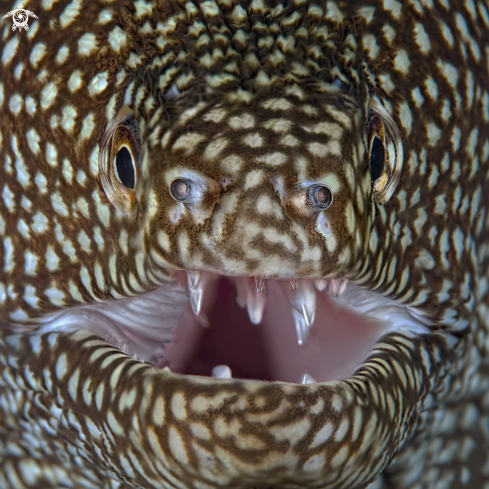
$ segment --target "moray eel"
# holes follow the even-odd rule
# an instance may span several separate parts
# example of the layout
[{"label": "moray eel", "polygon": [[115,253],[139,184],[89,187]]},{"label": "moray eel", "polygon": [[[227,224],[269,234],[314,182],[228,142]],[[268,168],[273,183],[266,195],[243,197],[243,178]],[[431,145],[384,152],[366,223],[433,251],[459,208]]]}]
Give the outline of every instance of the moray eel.
[{"label": "moray eel", "polygon": [[0,45],[0,483],[1,487],[180,488],[423,488],[488,487],[489,398],[487,394],[488,267],[489,51],[488,2],[435,0],[384,1],[228,0],[82,1],[43,0],[29,2],[30,30],[12,30],[11,17],[3,20]]}]

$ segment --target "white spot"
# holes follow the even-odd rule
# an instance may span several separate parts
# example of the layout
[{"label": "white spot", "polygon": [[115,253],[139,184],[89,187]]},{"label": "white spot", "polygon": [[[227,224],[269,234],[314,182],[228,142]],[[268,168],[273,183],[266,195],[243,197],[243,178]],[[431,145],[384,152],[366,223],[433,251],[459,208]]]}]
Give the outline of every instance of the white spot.
[{"label": "white spot", "polygon": [[435,146],[439,140],[441,136],[441,130],[433,123],[431,122],[426,124],[426,131],[428,139],[428,144],[429,142],[430,146]]},{"label": "white spot", "polygon": [[17,223],[17,229],[22,236],[26,239],[30,239],[29,229],[26,223],[23,219],[19,219]]},{"label": "white spot", "polygon": [[62,197],[58,191],[55,191],[51,196],[51,200],[53,209],[59,214],[65,217],[69,216],[68,215],[68,209],[65,203],[64,202]]},{"label": "white spot", "polygon": [[125,47],[127,43],[127,36],[126,32],[122,30],[118,25],[109,33],[108,39],[111,47],[116,53],[119,53],[121,49]]},{"label": "white spot", "polygon": [[327,144],[316,142],[310,143],[306,146],[310,153],[320,158],[322,158],[327,155],[332,154],[341,155],[341,147],[337,141],[331,141]]},{"label": "white spot", "polygon": [[387,93],[391,93],[395,88],[395,85],[392,80],[389,74],[385,73],[378,75],[378,78],[380,82],[382,87]]},{"label": "white spot", "polygon": [[2,53],[2,62],[4,66],[7,66],[11,61],[15,55],[16,54],[20,38],[20,36],[16,35],[18,36],[15,36],[9,41],[5,44]]},{"label": "white spot", "polygon": [[256,158],[256,161],[265,163],[272,166],[276,166],[281,165],[287,161],[287,158],[285,154],[278,152],[273,153],[269,154],[259,157]]},{"label": "white spot", "polygon": [[409,59],[407,51],[405,49],[401,49],[399,50],[398,50],[394,59],[394,69],[402,73],[402,74],[406,76],[409,72],[410,67],[411,63]]},{"label": "white spot", "polygon": [[444,99],[442,108],[441,113],[442,117],[446,123],[448,121],[452,114],[450,106],[450,103],[448,99]]},{"label": "white spot", "polygon": [[22,96],[18,94],[15,94],[10,97],[9,102],[9,108],[11,112],[15,115],[18,115],[22,109],[23,105],[23,100]]},{"label": "white spot", "polygon": [[46,54],[46,44],[42,43],[37,43],[32,49],[29,60],[30,60],[31,65],[35,68],[37,68],[38,63],[41,61]]},{"label": "white spot", "polygon": [[425,55],[430,51],[431,45],[429,37],[422,23],[417,22],[414,27],[415,41],[421,53]]},{"label": "white spot", "polygon": [[63,45],[58,51],[57,55],[55,59],[55,62],[59,65],[63,64],[67,59],[69,54],[69,48],[65,45]]},{"label": "white spot", "polygon": [[73,179],[73,168],[70,162],[67,158],[63,158],[62,174],[67,183],[71,184]]},{"label": "white spot", "polygon": [[244,144],[254,148],[263,146],[263,138],[257,133],[246,135],[243,139]]},{"label": "white spot", "polygon": [[180,421],[184,421],[187,417],[185,406],[186,406],[185,399],[182,393],[175,393],[172,397],[171,403],[171,407],[174,417]]},{"label": "white spot", "polygon": [[281,207],[278,203],[274,201],[267,195],[259,195],[261,196],[257,199],[256,208],[259,213],[264,214],[273,215],[277,219],[284,219],[283,211]]},{"label": "white spot", "polygon": [[372,60],[375,60],[378,54],[379,50],[379,46],[378,46],[376,38],[371,34],[367,34],[365,35],[364,35],[362,40],[364,49],[368,52],[367,53],[368,57]]},{"label": "white spot", "polygon": [[197,145],[208,139],[204,135],[196,133],[185,133],[178,138],[172,146],[171,151],[174,152],[179,150],[183,151],[183,154],[187,156],[194,152]]},{"label": "white spot", "polygon": [[33,217],[33,221],[31,225],[31,229],[35,232],[39,234],[44,232],[48,227],[48,221],[44,214],[40,213],[42,212],[37,212]]},{"label": "white spot", "polygon": [[347,418],[345,418],[341,423],[338,429],[335,434],[335,441],[337,442],[341,442],[346,434],[348,430],[349,426],[349,422]]},{"label": "white spot", "polygon": [[422,106],[425,100],[420,91],[419,87],[414,88],[411,93],[413,101],[414,101],[415,105],[419,108]]},{"label": "white spot", "polygon": [[13,213],[15,209],[15,202],[14,195],[6,183],[5,185],[2,192],[2,197],[5,204],[5,205],[11,213]]},{"label": "white spot", "polygon": [[457,86],[458,78],[458,70],[452,65],[439,59],[436,63],[438,68],[449,84],[455,91]]},{"label": "white spot", "polygon": [[154,403],[153,408],[153,423],[157,426],[162,426],[164,422],[165,418],[165,404],[163,396],[159,396]]},{"label": "white spot", "polygon": [[292,122],[289,120],[283,118],[279,118],[277,119],[271,119],[265,122],[263,125],[266,129],[270,129],[278,133],[289,132],[292,126]]},{"label": "white spot", "polygon": [[51,106],[52,106],[57,95],[58,91],[57,86],[52,82],[50,82],[45,85],[41,91],[40,98],[40,104],[42,109],[45,110]]},{"label": "white spot", "polygon": [[49,165],[55,168],[58,164],[56,147],[51,143],[47,143],[46,146],[46,160]]},{"label": "white spot", "polygon": [[68,134],[72,134],[74,127],[75,123],[75,119],[77,115],[77,108],[71,105],[69,105],[62,108],[61,126],[64,131]]},{"label": "white spot", "polygon": [[88,218],[90,217],[88,204],[85,198],[81,197],[80,197],[76,203],[76,206],[79,211],[86,217]]},{"label": "white spot", "polygon": [[179,433],[175,427],[171,426],[169,430],[168,441],[170,450],[177,461],[178,459],[180,464],[188,464],[188,458],[183,441]]},{"label": "white spot", "polygon": [[270,110],[281,110],[285,111],[289,110],[293,107],[292,104],[285,99],[281,98],[282,99],[270,99],[265,101],[262,105],[265,109]]},{"label": "white spot", "polygon": [[110,224],[110,209],[108,205],[102,202],[99,195],[98,190],[94,190],[92,194],[92,198],[96,205],[96,209],[97,215],[105,227],[108,228]]},{"label": "white spot", "polygon": [[91,137],[93,130],[95,126],[95,122],[93,113],[90,112],[83,120],[82,127],[79,138],[81,142],[82,141],[89,139]]},{"label": "white spot", "polygon": [[25,99],[25,109],[28,114],[32,116],[36,111],[36,102],[33,97],[29,96],[28,95]]},{"label": "white spot", "polygon": [[222,160],[221,163],[221,168],[225,171],[234,174],[238,173],[241,168],[241,166],[243,162],[241,158],[239,156],[235,155],[230,155]]},{"label": "white spot", "polygon": [[69,90],[73,93],[79,89],[82,85],[82,82],[81,71],[77,69],[77,70],[73,71],[67,83]]},{"label": "white spot", "polygon": [[8,273],[13,271],[15,265],[14,258],[14,249],[11,237],[5,237],[3,241],[4,249],[4,273]]},{"label": "white spot", "polygon": [[157,235],[157,239],[158,243],[161,247],[161,248],[167,252],[170,250],[170,242],[169,237],[167,233],[161,230],[159,230]]},{"label": "white spot", "polygon": [[32,286],[29,285],[25,287],[24,292],[23,298],[32,308],[37,309],[37,304],[39,300],[39,299],[36,294],[36,288]]},{"label": "white spot", "polygon": [[285,135],[279,142],[279,143],[285,146],[295,147],[299,145],[300,143],[298,139],[291,135]]},{"label": "white spot", "polygon": [[383,4],[384,10],[390,11],[393,18],[397,20],[400,17],[402,9],[402,4],[399,2],[395,0],[383,0]]},{"label": "white spot", "polygon": [[232,128],[236,130],[241,129],[249,129],[254,127],[255,123],[254,117],[249,114],[244,114],[240,116],[236,116],[229,119],[229,124]]},{"label": "white spot", "polygon": [[255,187],[260,184],[261,184],[264,179],[265,175],[263,171],[261,170],[254,170],[252,171],[247,173],[244,184],[244,190],[248,190],[253,187]]},{"label": "white spot", "polygon": [[64,10],[60,17],[60,25],[62,29],[63,29],[71,24],[79,14],[81,8],[82,0],[73,0]]},{"label": "white spot", "polygon": [[98,176],[98,162],[99,150],[100,148],[98,144],[96,144],[93,149],[90,155],[89,160],[89,167],[91,175],[94,177]]},{"label": "white spot", "polygon": [[412,113],[407,102],[403,101],[405,102],[402,102],[398,105],[399,109],[399,117],[402,125],[404,129],[408,135],[411,133],[413,117],[412,118]]},{"label": "white spot", "polygon": [[218,138],[208,144],[204,153],[204,158],[208,160],[212,159],[217,158],[222,151],[228,146],[229,142],[226,138]]},{"label": "white spot", "polygon": [[14,70],[14,77],[18,80],[20,80],[25,66],[23,62],[20,62],[16,67]]},{"label": "white spot", "polygon": [[55,287],[54,286],[44,291],[44,293],[48,298],[51,303],[56,306],[60,307],[65,305],[65,294],[61,291]]},{"label": "white spot", "polygon": [[38,262],[38,256],[34,254],[30,251],[26,249],[24,256],[24,267],[26,275],[35,276]]},{"label": "white spot", "polygon": [[218,108],[212,110],[205,114],[202,118],[205,122],[211,122],[218,123],[222,121],[227,115],[228,114],[227,110],[226,110],[222,108]]},{"label": "white spot", "polygon": [[333,432],[333,427],[331,423],[327,422],[316,434],[309,448],[313,448],[318,446],[329,440]]},{"label": "white spot", "polygon": [[98,74],[93,77],[89,84],[88,89],[89,93],[92,97],[101,93],[107,88],[108,84],[108,72],[104,72]]},{"label": "white spot", "polygon": [[425,81],[425,85],[428,95],[435,101],[437,100],[438,96],[438,88],[436,83],[432,77],[428,76]]}]

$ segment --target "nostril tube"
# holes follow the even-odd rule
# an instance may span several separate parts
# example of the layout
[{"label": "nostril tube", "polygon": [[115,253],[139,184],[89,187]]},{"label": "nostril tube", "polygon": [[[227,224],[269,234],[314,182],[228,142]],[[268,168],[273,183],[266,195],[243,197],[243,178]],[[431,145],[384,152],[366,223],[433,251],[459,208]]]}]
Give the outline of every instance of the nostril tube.
[{"label": "nostril tube", "polygon": [[307,194],[310,204],[314,207],[324,210],[330,207],[333,202],[333,194],[330,188],[326,185],[322,185],[314,184],[309,187]]}]

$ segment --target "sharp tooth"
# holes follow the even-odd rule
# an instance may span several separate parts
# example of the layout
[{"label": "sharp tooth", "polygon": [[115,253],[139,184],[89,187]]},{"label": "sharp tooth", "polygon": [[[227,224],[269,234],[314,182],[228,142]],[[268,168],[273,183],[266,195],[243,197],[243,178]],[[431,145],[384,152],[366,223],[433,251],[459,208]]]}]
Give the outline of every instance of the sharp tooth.
[{"label": "sharp tooth", "polygon": [[328,284],[328,280],[324,279],[317,279],[319,280],[314,280],[314,284],[316,288],[318,291],[322,291],[326,288]]},{"label": "sharp tooth", "polygon": [[308,374],[303,374],[301,377],[301,384],[311,384],[316,383],[316,382],[313,377]]},{"label": "sharp tooth", "polygon": [[212,370],[212,377],[219,378],[228,379],[232,378],[232,372],[230,368],[228,366],[224,365],[216,365]]},{"label": "sharp tooth", "polygon": [[334,296],[338,297],[342,295],[345,289],[347,284],[347,280],[343,278],[338,278],[340,279],[332,279],[331,282],[331,294]]},{"label": "sharp tooth", "polygon": [[202,275],[202,272],[198,271],[187,271],[187,279],[188,287],[194,289],[196,289],[200,283]]},{"label": "sharp tooth", "polygon": [[[208,273],[196,272],[190,272],[190,274],[194,273],[199,274],[198,282],[196,286],[194,287],[189,284],[188,289],[189,296],[192,309],[195,315],[198,317],[201,311],[202,303],[205,287],[211,276],[212,275]],[[191,280],[189,275],[188,283]]]},{"label": "sharp tooth", "polygon": [[301,280],[298,284],[297,289],[291,300],[293,318],[295,325],[298,343],[300,346],[306,342],[315,317],[316,303],[316,295],[314,286],[310,280]]},{"label": "sharp tooth", "polygon": [[254,288],[250,280],[248,280],[247,285],[247,301],[246,303],[249,316],[251,322],[256,325],[260,323],[262,319],[265,306],[266,302],[266,287],[262,293],[258,293],[255,286]]},{"label": "sharp tooth", "polygon": [[297,290],[298,284],[298,280],[294,279],[295,280],[290,280],[290,283],[293,289],[296,290]]},{"label": "sharp tooth", "polygon": [[189,293],[191,306],[194,313],[197,317],[200,314],[202,303],[204,288],[200,283],[198,287],[194,289],[189,287],[188,290]]},{"label": "sharp tooth", "polygon": [[256,291],[257,293],[261,293],[263,290],[265,283],[265,279],[257,277],[255,277],[255,283]]}]

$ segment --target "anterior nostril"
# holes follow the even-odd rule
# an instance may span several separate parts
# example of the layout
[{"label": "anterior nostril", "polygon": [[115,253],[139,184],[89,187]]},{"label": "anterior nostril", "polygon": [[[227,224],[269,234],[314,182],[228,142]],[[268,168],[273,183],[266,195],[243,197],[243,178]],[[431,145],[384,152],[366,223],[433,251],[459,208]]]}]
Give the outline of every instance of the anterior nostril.
[{"label": "anterior nostril", "polygon": [[190,194],[191,187],[190,183],[187,179],[183,178],[176,178],[171,182],[170,187],[170,193],[172,197],[176,200],[180,202],[184,201]]},{"label": "anterior nostril", "polygon": [[311,205],[322,210],[326,209],[330,207],[333,201],[333,196],[332,192],[329,187],[323,185],[319,185],[311,185],[308,190],[308,198]]}]

